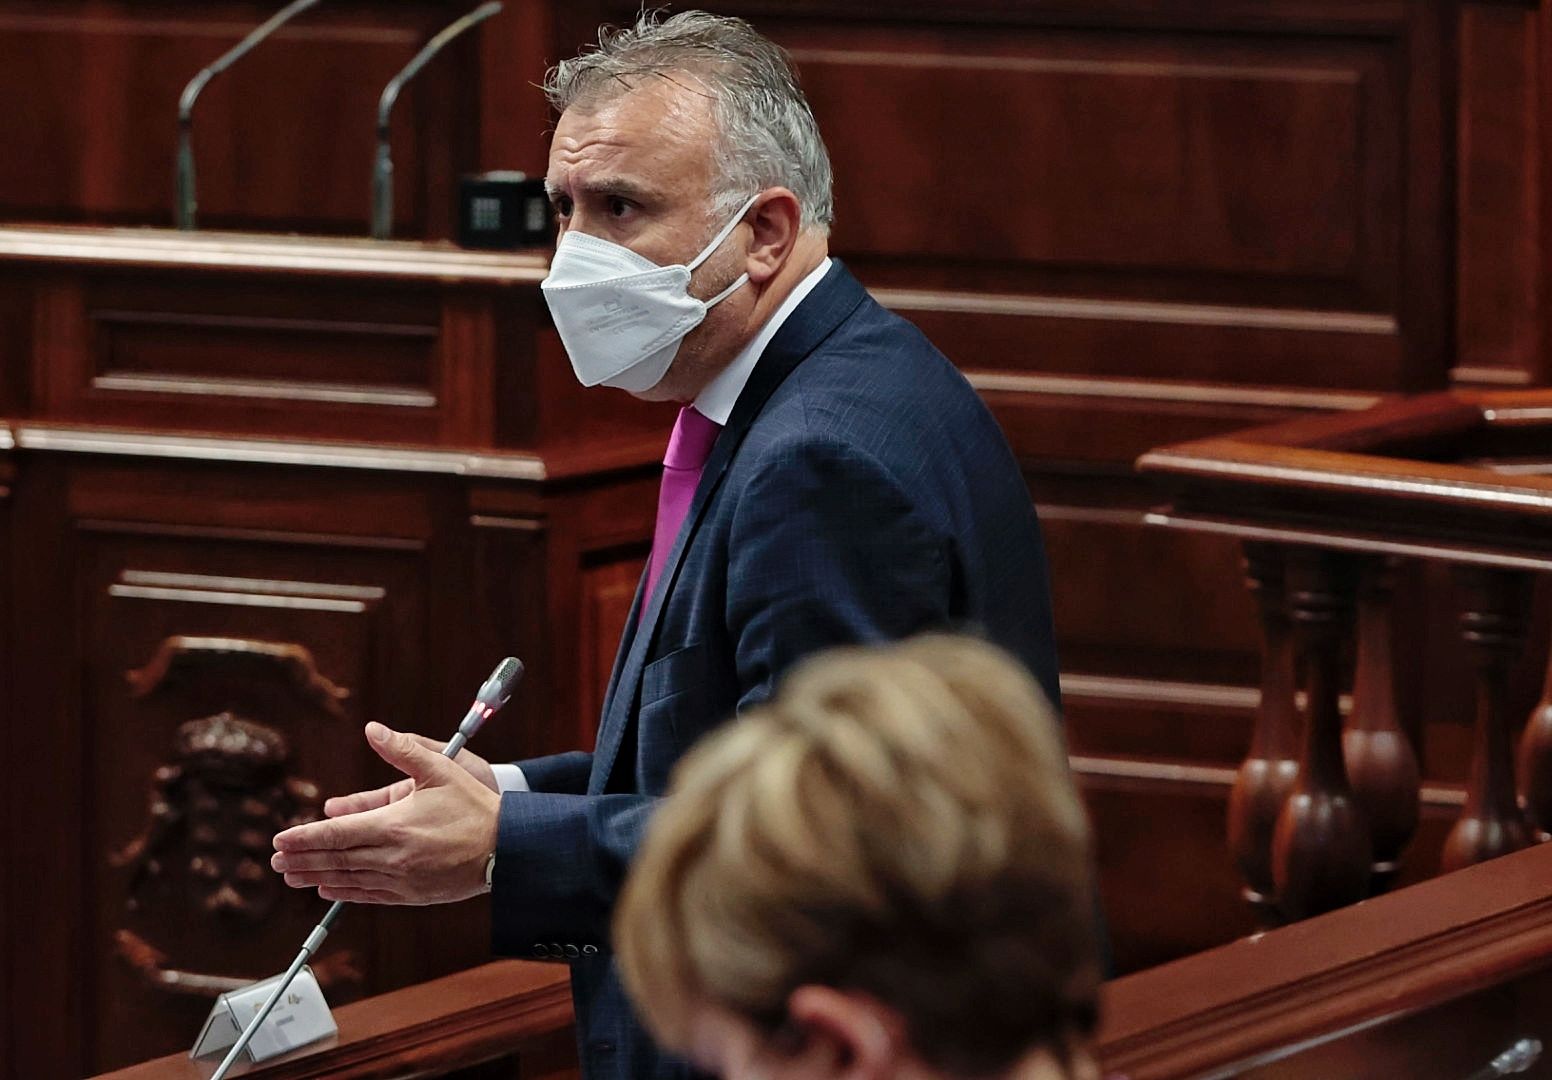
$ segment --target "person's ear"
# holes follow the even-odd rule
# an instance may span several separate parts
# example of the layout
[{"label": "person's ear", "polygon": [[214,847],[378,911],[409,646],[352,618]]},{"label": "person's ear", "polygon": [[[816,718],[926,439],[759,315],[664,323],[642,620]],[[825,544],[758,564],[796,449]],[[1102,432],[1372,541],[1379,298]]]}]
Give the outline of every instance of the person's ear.
[{"label": "person's ear", "polygon": [[762,193],[744,218],[751,227],[752,235],[747,254],[746,270],[752,283],[758,286],[770,280],[785,263],[801,231],[801,207],[796,196],[785,187],[775,187]]},{"label": "person's ear", "polygon": [[796,988],[788,998],[789,1019],[804,1036],[802,1056],[811,1065],[804,1075],[822,1075],[840,1080],[883,1080],[892,1076],[903,1053],[903,1025],[893,1011],[868,996],[819,985],[807,985]]}]

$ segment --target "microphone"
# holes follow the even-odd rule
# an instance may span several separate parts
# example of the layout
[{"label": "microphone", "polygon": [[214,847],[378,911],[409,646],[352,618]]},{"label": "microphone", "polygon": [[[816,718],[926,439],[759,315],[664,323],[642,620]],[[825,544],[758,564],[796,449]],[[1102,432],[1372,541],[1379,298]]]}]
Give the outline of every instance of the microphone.
[{"label": "microphone", "polygon": [[[509,701],[525,670],[521,660],[508,656],[500,662],[481,687],[453,737],[443,749],[442,756],[452,759],[488,719]],[[305,940],[299,953],[262,1006],[248,1023],[209,1080],[223,1080],[301,969],[322,944],[345,905],[345,901],[335,901]]]},{"label": "microphone", "polygon": [[373,177],[371,235],[377,239],[388,239],[392,231],[393,170],[389,141],[391,112],[402,88],[445,46],[468,30],[501,11],[502,3],[491,0],[456,20],[433,37],[385,86],[380,96],[377,118],[377,134],[378,142]]},{"label": "microphone", "polygon": [[453,758],[493,714],[507,704],[524,673],[524,665],[515,657],[508,657],[500,662],[481,687],[458,729],[443,751],[444,757]]},{"label": "microphone", "polygon": [[192,111],[198,97],[210,80],[228,68],[292,17],[316,5],[320,0],[294,0],[284,8],[243,38],[240,42],[194,76],[185,87],[180,97],[178,113],[179,129],[176,174],[176,215],[178,228],[192,231],[196,226],[195,170],[192,146]]}]

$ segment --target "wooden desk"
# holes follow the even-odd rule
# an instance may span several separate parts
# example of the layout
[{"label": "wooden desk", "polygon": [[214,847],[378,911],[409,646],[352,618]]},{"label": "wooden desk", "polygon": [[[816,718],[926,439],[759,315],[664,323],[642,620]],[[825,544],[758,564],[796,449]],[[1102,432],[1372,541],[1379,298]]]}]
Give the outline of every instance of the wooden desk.
[{"label": "wooden desk", "polygon": [[[317,812],[320,797],[391,780],[359,733],[368,718],[431,734],[450,729],[495,661],[515,652],[530,671],[509,712],[480,735],[478,751],[499,760],[591,745],[604,684],[650,540],[663,439],[673,416],[616,393],[584,396],[550,327],[537,288],[546,260],[531,253],[484,255],[433,244],[386,244],[121,229],[0,228],[0,612],[0,729],[7,760],[28,763],[0,797],[0,950],[9,987],[28,986],[1,1008],[9,1075],[38,1080],[115,1067],[184,1045],[220,988],[262,976],[303,937],[322,910],[316,899],[281,887],[267,865],[269,836],[288,818]],[[330,999],[340,1005],[490,959],[486,904],[443,911],[352,910],[319,962]]]},{"label": "wooden desk", "polygon": [[[1103,988],[1098,1053],[1111,1080],[1205,1080],[1230,1076],[1272,1080],[1461,1080],[1521,1037],[1535,1037],[1552,1049],[1552,847],[1539,847],[1111,982]],[[413,1060],[416,1076],[447,1076],[484,1057],[569,1035],[564,968],[505,961],[339,1009],[340,1040],[249,1071],[267,1080],[403,1075]],[[112,1080],[198,1080],[214,1067],[173,1055],[111,1074]],[[1552,1076],[1552,1060],[1544,1060],[1528,1077]],[[523,1065],[551,1076],[536,1054]]]}]

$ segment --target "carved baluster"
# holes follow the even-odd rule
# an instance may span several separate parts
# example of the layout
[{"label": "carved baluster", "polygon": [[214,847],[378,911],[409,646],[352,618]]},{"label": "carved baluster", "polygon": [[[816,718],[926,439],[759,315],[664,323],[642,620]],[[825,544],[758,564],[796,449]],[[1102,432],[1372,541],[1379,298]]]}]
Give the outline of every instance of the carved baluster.
[{"label": "carved baluster", "polygon": [[1377,559],[1365,563],[1359,596],[1357,653],[1353,705],[1344,736],[1344,757],[1350,783],[1370,829],[1374,855],[1374,888],[1381,891],[1394,879],[1400,856],[1415,832],[1419,814],[1420,779],[1417,759],[1410,739],[1397,720],[1395,698],[1395,674],[1391,650],[1391,608],[1394,561]]},{"label": "carved baluster", "polygon": [[1246,883],[1241,893],[1264,914],[1271,915],[1274,895],[1271,855],[1273,835],[1277,819],[1298,775],[1299,740],[1295,698],[1294,655],[1287,608],[1282,551],[1271,545],[1248,542],[1245,546],[1246,583],[1258,601],[1264,636],[1261,675],[1261,696],[1248,753],[1237,773],[1228,801],[1228,844],[1238,869]]},{"label": "carved baluster", "polygon": [[1352,620],[1355,586],[1354,568],[1351,559],[1315,549],[1296,549],[1290,553],[1287,572],[1290,611],[1306,702],[1303,749],[1298,782],[1281,811],[1274,836],[1273,869],[1279,909],[1290,919],[1299,919],[1363,899],[1367,891],[1373,859],[1368,826],[1347,779],[1342,753],[1342,721],[1340,709],[1342,658]]},{"label": "carved baluster", "polygon": [[1546,680],[1541,699],[1529,717],[1519,746],[1518,773],[1521,802],[1527,817],[1543,839],[1552,831],[1552,657],[1549,658]]},{"label": "carved baluster", "polygon": [[1531,841],[1530,830],[1520,810],[1514,787],[1510,720],[1505,706],[1509,666],[1524,645],[1531,584],[1528,574],[1500,570],[1458,567],[1455,573],[1465,592],[1461,623],[1463,638],[1471,648],[1477,672],[1474,753],[1467,797],[1461,816],[1445,841],[1441,865],[1448,872],[1526,847]]}]

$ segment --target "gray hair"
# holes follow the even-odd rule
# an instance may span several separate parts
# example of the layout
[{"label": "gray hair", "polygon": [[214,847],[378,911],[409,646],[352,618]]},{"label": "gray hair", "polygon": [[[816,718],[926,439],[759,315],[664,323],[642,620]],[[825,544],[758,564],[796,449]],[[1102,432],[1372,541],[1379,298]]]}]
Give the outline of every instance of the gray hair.
[{"label": "gray hair", "polygon": [[585,107],[630,90],[632,77],[684,72],[697,76],[714,95],[714,113],[720,136],[716,150],[720,175],[714,192],[716,213],[726,216],[757,191],[776,186],[788,187],[800,202],[803,226],[827,230],[833,220],[832,175],[829,157],[789,55],[742,19],[689,10],[664,19],[656,11],[642,13],[632,28],[601,28],[598,45],[549,70],[543,87],[551,105],[561,112],[580,102]]}]

